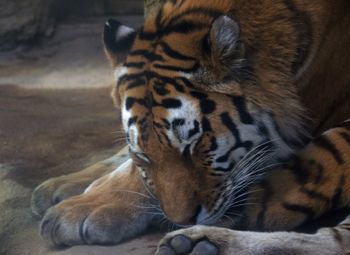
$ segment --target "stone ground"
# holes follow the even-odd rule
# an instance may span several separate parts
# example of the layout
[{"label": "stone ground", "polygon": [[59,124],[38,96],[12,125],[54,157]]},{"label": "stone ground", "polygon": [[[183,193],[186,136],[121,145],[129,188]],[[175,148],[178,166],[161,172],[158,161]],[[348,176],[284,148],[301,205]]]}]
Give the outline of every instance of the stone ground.
[{"label": "stone ground", "polygon": [[[30,198],[32,190],[40,183],[50,177],[66,174],[83,168],[116,152],[121,145],[116,139],[116,131],[120,130],[117,111],[113,107],[109,94],[113,77],[102,50],[101,32],[105,18],[80,21],[76,20],[59,26],[55,37],[32,48],[23,47],[15,51],[0,53],[0,255],[76,255],[80,254],[89,255],[105,254],[122,255],[153,254],[161,234],[150,234],[120,245],[107,247],[95,246],[80,246],[59,250],[48,247],[38,233],[39,219],[35,218],[30,209]],[[119,17],[120,20],[135,26],[142,22],[142,17]]]}]

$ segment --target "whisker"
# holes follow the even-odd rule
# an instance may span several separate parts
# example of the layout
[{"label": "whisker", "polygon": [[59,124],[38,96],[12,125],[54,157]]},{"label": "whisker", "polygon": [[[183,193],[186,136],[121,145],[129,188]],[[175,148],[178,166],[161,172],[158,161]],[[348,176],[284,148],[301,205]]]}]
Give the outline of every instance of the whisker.
[{"label": "whisker", "polygon": [[145,183],[141,176],[139,176],[144,187],[148,193],[153,199],[157,200],[157,199],[154,194],[150,191],[148,187]]},{"label": "whisker", "polygon": [[124,192],[133,194],[141,196],[147,198],[151,199],[151,197],[141,193],[135,191],[123,190],[117,190],[117,192]]}]

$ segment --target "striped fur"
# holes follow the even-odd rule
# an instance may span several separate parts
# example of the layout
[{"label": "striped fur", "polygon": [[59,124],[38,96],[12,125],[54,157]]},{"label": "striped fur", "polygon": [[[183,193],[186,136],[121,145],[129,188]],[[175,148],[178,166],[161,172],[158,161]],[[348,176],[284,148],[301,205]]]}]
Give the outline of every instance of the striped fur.
[{"label": "striped fur", "polygon": [[[350,215],[336,226],[320,228],[315,234],[308,234],[292,232],[279,232],[293,229],[305,223],[313,220],[329,212],[342,208],[349,207],[350,203],[350,152],[350,130],[348,121],[341,126],[328,131],[313,140],[305,149],[301,151],[284,167],[275,169],[262,181],[252,187],[248,193],[247,202],[238,223],[229,218],[236,217],[229,209],[223,225],[232,229],[237,228],[255,230],[264,230],[270,232],[247,232],[233,231],[226,228],[221,228],[196,226],[188,229],[176,231],[169,234],[160,242],[158,254],[184,254],[177,251],[181,245],[172,244],[172,240],[181,236],[185,236],[192,241],[191,250],[200,250],[200,240],[206,240],[206,250],[218,248],[223,255],[236,254],[312,254],[333,255],[348,254],[350,250]],[[204,251],[200,254],[215,254]]]},{"label": "striped fur", "polygon": [[[249,24],[244,23],[251,19],[244,3],[228,1],[209,2],[205,1],[182,1],[174,3],[167,3],[157,15],[147,20],[141,29],[118,37],[120,30],[126,30],[115,21],[111,20],[107,23],[104,36],[107,54],[118,74],[114,94],[115,100],[121,109],[124,129],[133,158],[138,158],[138,166],[146,178],[152,181],[154,190],[168,219],[180,224],[197,223],[212,224],[222,217],[226,207],[240,189],[247,176],[253,175],[258,179],[257,172],[253,168],[244,173],[235,165],[255,148],[268,147],[271,156],[255,159],[264,160],[264,168],[288,158],[298,149],[302,148],[309,139],[304,111],[296,96],[292,83],[293,78],[306,60],[308,54],[303,47],[311,47],[310,38],[300,41],[300,37],[295,37],[294,23],[290,21],[293,14],[292,7],[282,1],[275,6],[285,15],[273,33],[280,33],[281,39],[289,40],[282,49],[271,35],[266,32],[265,38],[250,37],[245,32]],[[177,188],[176,194],[171,186],[163,186],[163,180],[172,178],[176,184],[184,179],[192,180],[194,176],[206,183],[205,187],[193,181],[184,184],[185,189]],[[125,50],[125,41],[129,38],[135,38],[130,45],[129,54],[120,62],[122,52],[118,52],[118,46]],[[255,49],[254,60],[251,54],[258,40],[271,40],[268,48]],[[176,202],[181,196],[183,200],[190,198],[182,207]],[[274,18],[276,14],[264,13],[264,18]],[[274,64],[262,65],[258,62],[267,56],[265,62]],[[230,175],[236,176],[233,180],[226,177]],[[271,80],[265,81],[268,74]],[[268,4],[261,1],[262,5]]]},{"label": "striped fur", "polygon": [[[350,4],[345,0],[328,1],[278,0],[179,0],[167,2],[158,13],[146,20],[145,25],[136,31],[112,19],[106,23],[104,34],[105,50],[115,72],[116,84],[112,92],[116,106],[120,108],[131,160],[119,168],[91,184],[83,195],[68,199],[51,208],[45,215],[42,226],[43,236],[57,244],[75,244],[118,243],[143,231],[163,217],[179,226],[201,225],[214,225],[219,227],[196,226],[168,234],[160,243],[158,254],[225,254],[346,254],[350,243],[349,218],[333,228],[322,228],[314,235],[284,232],[264,233],[229,230],[239,228],[252,230],[281,231],[292,230],[325,214],[350,205],[350,161],[350,135],[349,122],[322,134],[325,129],[341,119],[350,118],[350,104],[342,98],[349,93],[349,73],[328,63],[335,56],[344,64],[350,55],[345,46],[350,40],[350,33],[345,29],[350,23]],[[97,213],[104,216],[103,203],[108,203],[117,214],[125,216],[125,220],[110,216],[108,228],[103,227]],[[110,201],[122,201],[122,196],[109,191],[121,187],[142,196],[136,199],[130,197],[126,207]],[[322,88],[329,93],[337,76],[343,77],[336,85],[334,96],[322,93]],[[53,182],[49,182],[38,190],[55,190]],[[192,244],[189,251],[184,251],[179,240]],[[136,210],[128,205],[141,202],[146,205]],[[314,128],[308,116],[320,117]],[[127,235],[114,232],[114,228],[130,230]],[[339,112],[333,113],[337,99],[341,99]],[[311,140],[310,132],[320,135]],[[60,220],[65,224],[65,228],[59,227]],[[73,212],[69,211],[72,204],[76,205]],[[342,43],[342,47],[335,46],[334,42]],[[205,253],[208,249],[217,253]],[[79,176],[87,178],[83,172]]]}]

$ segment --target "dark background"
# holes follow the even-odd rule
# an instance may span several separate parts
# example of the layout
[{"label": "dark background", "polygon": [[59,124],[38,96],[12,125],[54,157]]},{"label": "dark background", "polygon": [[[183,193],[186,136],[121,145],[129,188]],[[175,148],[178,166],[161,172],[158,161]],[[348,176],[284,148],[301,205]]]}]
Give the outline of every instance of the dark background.
[{"label": "dark background", "polygon": [[57,24],[68,22],[75,19],[85,19],[94,17],[124,15],[143,15],[143,0],[0,0],[0,51],[13,49],[22,43],[34,43],[43,37],[52,37],[55,33]]}]

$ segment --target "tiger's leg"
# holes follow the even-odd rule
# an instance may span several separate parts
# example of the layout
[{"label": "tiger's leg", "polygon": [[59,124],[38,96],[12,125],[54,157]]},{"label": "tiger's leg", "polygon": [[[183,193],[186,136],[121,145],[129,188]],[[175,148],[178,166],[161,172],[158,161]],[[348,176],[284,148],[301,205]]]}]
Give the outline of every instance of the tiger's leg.
[{"label": "tiger's leg", "polygon": [[[245,213],[245,224],[248,229],[273,230],[290,230],[327,212],[350,205],[350,156],[350,129],[350,122],[346,122],[342,127],[332,129],[313,141],[287,168],[274,171],[263,182],[252,189],[262,189],[262,192],[253,193],[252,199],[259,205],[248,206]],[[235,231],[223,228],[197,226],[168,234],[159,244],[158,255],[171,254],[200,254],[204,255],[221,254],[316,254],[331,255],[348,254],[350,250],[350,215],[345,221],[332,228],[321,228],[316,234],[305,234],[293,232],[273,232],[268,233]]]},{"label": "tiger's leg", "polygon": [[102,177],[90,185],[83,194],[66,199],[49,209],[46,213],[41,224],[41,233],[45,240],[54,245],[98,244],[114,244],[133,237],[142,232],[156,219],[162,216],[151,194],[144,184],[142,178],[133,164],[131,159],[128,160],[112,172]]},{"label": "tiger's leg", "polygon": [[261,232],[235,231],[230,229],[224,228],[201,226],[195,226],[188,229],[175,231],[168,234],[160,243],[156,255],[175,255],[179,254],[202,255],[232,255],[236,254],[243,255],[302,255],[313,255],[317,254],[324,255],[345,255],[350,253],[350,218],[335,228],[323,228],[314,234],[307,234],[292,232]]},{"label": "tiger's leg", "polygon": [[92,182],[116,169],[120,165],[128,159],[128,150],[125,146],[119,153],[105,160],[99,162],[87,168],[75,173],[54,178],[52,178],[44,182],[35,189],[32,195],[31,204],[32,211],[37,215],[42,217],[47,210],[52,206],[70,197],[81,194]]}]

